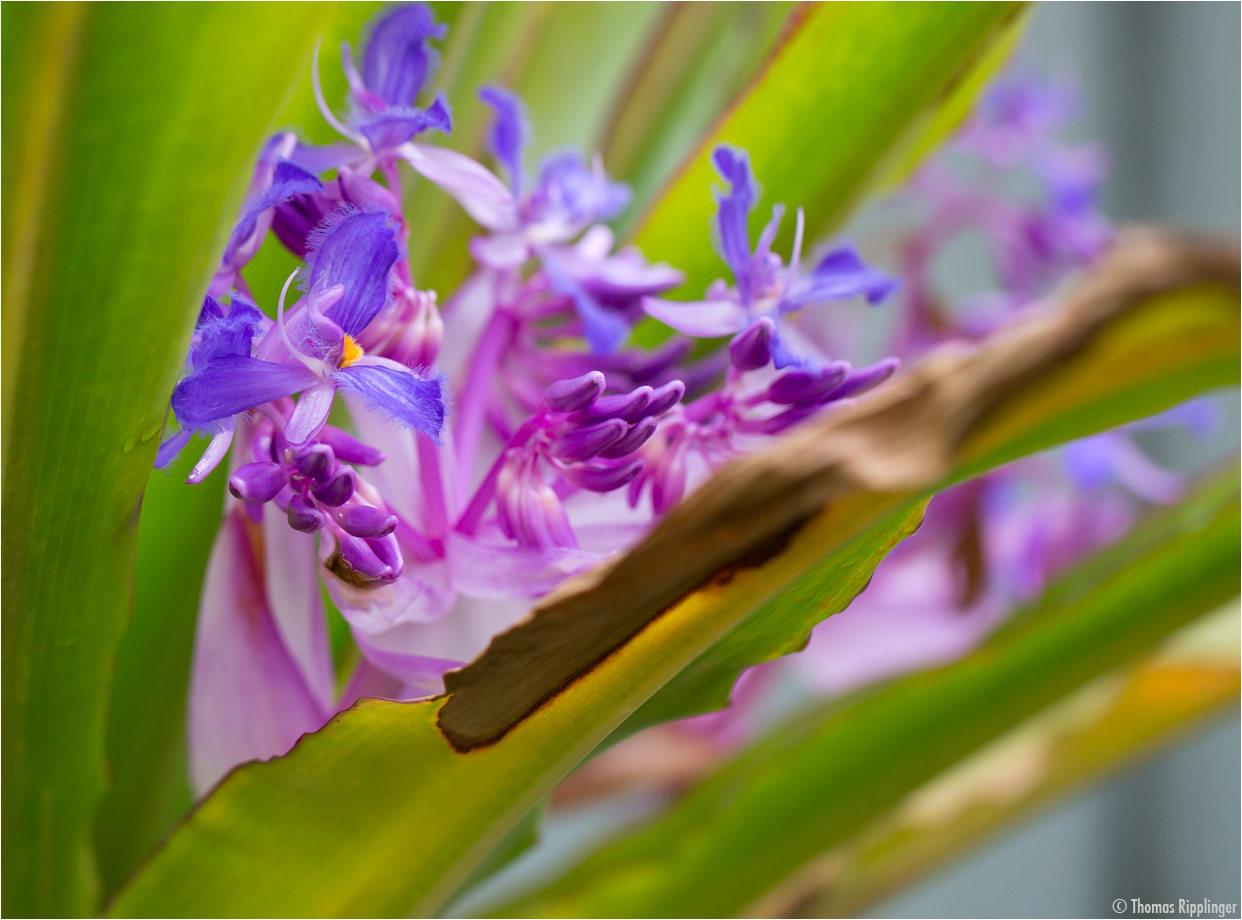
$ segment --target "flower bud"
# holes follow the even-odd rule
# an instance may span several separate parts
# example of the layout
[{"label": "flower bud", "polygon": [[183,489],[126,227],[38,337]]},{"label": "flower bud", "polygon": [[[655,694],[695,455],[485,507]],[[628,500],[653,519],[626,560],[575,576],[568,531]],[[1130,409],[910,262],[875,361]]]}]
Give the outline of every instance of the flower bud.
[{"label": "flower bud", "polygon": [[334,451],[329,445],[322,443],[314,443],[296,451],[293,460],[293,465],[302,476],[317,480],[324,480],[330,477],[334,470],[336,462]]},{"label": "flower bud", "polygon": [[730,360],[734,367],[741,371],[753,370],[766,366],[771,359],[771,346],[776,334],[775,322],[767,316],[761,318],[733,338],[729,345]]},{"label": "flower bud", "polygon": [[551,453],[555,458],[568,462],[573,462],[589,459],[622,438],[627,432],[629,426],[622,419],[609,419],[595,425],[574,429],[562,436],[551,445]]},{"label": "flower bud", "polygon": [[333,513],[333,517],[342,529],[355,537],[373,538],[386,536],[395,530],[399,519],[395,516],[372,506],[351,504],[341,507]]},{"label": "flower bud", "polygon": [[301,495],[295,495],[290,498],[287,508],[287,518],[290,527],[297,531],[305,533],[314,533],[323,527],[326,521],[324,514],[308,499]]},{"label": "flower bud", "polygon": [[344,465],[325,483],[314,488],[311,492],[319,502],[329,507],[337,507],[345,503],[353,494],[356,484],[357,473],[350,467]]},{"label": "flower bud", "polygon": [[244,501],[260,504],[269,501],[277,495],[287,482],[287,476],[282,466],[274,461],[258,461],[240,466],[230,477],[228,481],[229,491],[236,497]]},{"label": "flower bud", "polygon": [[557,381],[549,386],[545,392],[545,400],[549,408],[561,412],[572,412],[584,409],[593,404],[603,394],[606,382],[604,375],[598,371],[593,371],[576,378]]}]

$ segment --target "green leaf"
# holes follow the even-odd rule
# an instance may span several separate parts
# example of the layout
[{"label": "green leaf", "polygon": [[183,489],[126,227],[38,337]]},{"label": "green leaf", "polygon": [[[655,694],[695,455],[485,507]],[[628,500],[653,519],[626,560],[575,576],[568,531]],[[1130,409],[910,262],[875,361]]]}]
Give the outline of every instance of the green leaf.
[{"label": "green leaf", "polygon": [[105,785],[104,732],[114,654],[129,613],[139,503],[201,298],[244,192],[252,160],[331,6],[67,5],[4,7],[5,146],[4,175],[4,387],[3,680],[5,913],[16,915],[78,915],[95,910],[98,884],[90,843],[91,823]]},{"label": "green leaf", "polygon": [[[642,702],[789,586],[807,585],[808,575],[851,558],[866,571],[908,528],[924,497],[985,455],[1002,463],[1027,430],[1044,430],[1052,414],[1079,413],[1079,428],[1056,429],[1067,436],[1087,434],[1182,400],[1204,379],[1200,367],[1229,358],[1237,380],[1238,303],[1236,258],[1231,251],[1203,250],[1161,237],[1139,237],[1119,247],[1061,310],[1044,312],[979,344],[934,356],[850,409],[813,422],[769,450],[731,463],[670,515],[631,554],[545,598],[527,621],[495,639],[483,657],[448,677],[452,697],[414,703],[363,701],[279,759],[239,767],[188,817],[112,905],[113,915],[422,914],[434,912],[519,819]],[[1095,373],[1128,359],[1134,368],[1118,386],[1134,391],[1161,348],[1178,356],[1172,364],[1158,362],[1165,403],[1099,410],[1114,393]],[[1198,290],[1203,308],[1182,323],[1161,293]],[[771,632],[783,642],[799,634],[805,621],[793,621]],[[1065,389],[1059,402],[1045,397],[1069,379],[1100,385]],[[827,616],[849,599],[834,596],[813,618]],[[1016,414],[1027,428],[1015,431],[1006,421]]]},{"label": "green leaf", "polygon": [[680,163],[700,145],[715,120],[734,101],[779,45],[786,41],[799,24],[806,8],[785,1],[758,4],[736,3],[672,4],[667,8],[626,93],[613,114],[601,147],[603,161],[611,176],[629,183],[635,195],[625,213],[612,222],[622,237]]},{"label": "green leaf", "polygon": [[989,836],[1072,792],[1101,779],[1202,727],[1203,722],[1237,708],[1239,689],[1239,610],[1237,599],[1172,634],[1154,654],[1135,667],[1101,676],[925,784],[843,846],[814,859],[761,901],[754,911],[759,916],[791,916],[794,902],[809,916],[856,916],[872,903],[983,842]]},{"label": "green leaf", "polygon": [[[136,549],[133,617],[118,647],[106,742],[111,784],[101,804],[95,828],[95,849],[102,876],[104,897],[109,898],[191,803],[185,767],[185,708],[195,620],[201,583],[222,506],[223,467],[200,487],[180,483],[204,444],[196,440],[171,473],[153,472],[144,494]],[[277,244],[266,246],[244,274],[260,305],[273,314],[279,289],[297,261]],[[309,135],[320,144],[334,140],[330,129],[324,129],[311,90],[309,72],[304,67],[275,127],[318,128]],[[322,20],[322,47],[337,49],[342,40],[355,41],[364,22],[381,5],[361,2],[342,5]],[[344,98],[345,84],[339,68],[324,68],[325,93],[333,100]]]},{"label": "green leaf", "polygon": [[735,916],[748,911],[758,899],[818,855],[845,842],[924,782],[1089,680],[1126,663],[1177,628],[1235,596],[1238,591],[1239,518],[1237,474],[1232,470],[1179,507],[1162,513],[1124,540],[1078,567],[976,651],[952,666],[902,679],[877,692],[862,692],[850,702],[826,704],[765,740],[714,775],[658,821],[603,848],[560,881],[502,911],[507,916]]},{"label": "green leaf", "polygon": [[155,471],[144,493],[138,530],[134,576],[133,617],[118,646],[108,717],[106,747],[111,783],[96,820],[94,840],[106,898],[111,895],[192,803],[185,754],[185,707],[199,595],[207,558],[221,515],[226,472],[223,464],[201,485],[189,485],[179,480],[197,459],[205,443],[196,441],[171,473]]},{"label": "green leaf", "polygon": [[[804,206],[808,239],[813,240],[836,226],[875,183],[891,178],[898,162],[907,164],[927,149],[964,115],[975,90],[999,62],[1012,39],[1023,7],[1012,3],[878,3],[819,4],[812,9],[749,94],[732,110],[640,223],[635,240],[649,258],[668,260],[688,274],[681,295],[697,298],[725,269],[712,249],[707,231],[715,206],[708,189],[717,181],[708,157],[719,142],[746,148],[765,194],[751,221],[753,232],[767,222],[771,205],[783,201],[792,210]],[[777,246],[788,248],[792,240],[793,220],[786,220]]]}]

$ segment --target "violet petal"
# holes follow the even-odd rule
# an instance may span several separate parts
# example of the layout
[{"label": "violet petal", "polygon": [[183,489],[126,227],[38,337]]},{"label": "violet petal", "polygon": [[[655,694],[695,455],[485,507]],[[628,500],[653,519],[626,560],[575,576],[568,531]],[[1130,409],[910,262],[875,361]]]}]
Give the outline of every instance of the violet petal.
[{"label": "violet petal", "polygon": [[523,179],[523,152],[530,136],[530,129],[524,105],[518,95],[501,86],[483,86],[478,93],[479,98],[494,110],[496,117],[489,134],[489,146],[496,159],[504,166],[509,178],[509,184],[515,196],[520,196]]},{"label": "violet petal", "polygon": [[356,337],[388,303],[389,273],[400,254],[396,230],[386,214],[378,210],[367,210],[349,214],[330,227],[321,240],[313,241],[308,289],[344,285],[344,295],[324,314],[348,334]]},{"label": "violet petal", "polygon": [[628,393],[601,397],[588,408],[573,414],[570,418],[571,422],[585,424],[609,418],[618,418],[630,424],[636,422],[645,415],[645,411],[651,400],[654,391],[648,386],[641,386]]},{"label": "violet petal", "polygon": [[617,441],[599,452],[598,456],[607,459],[613,459],[626,456],[641,447],[654,434],[659,424],[654,416],[648,416],[631,426],[625,435]]},{"label": "violet petal", "polygon": [[363,57],[362,76],[367,88],[393,106],[411,106],[438,60],[438,53],[426,45],[429,40],[442,38],[447,33],[447,26],[435,22],[431,10],[423,4],[418,3],[396,8],[377,22],[368,39]]},{"label": "violet petal", "polygon": [[734,300],[717,300],[682,302],[672,301],[646,296],[642,301],[642,309],[649,315],[681,333],[697,338],[716,338],[732,335],[744,328],[747,322],[747,315],[743,306]]},{"label": "violet petal", "polygon": [[317,376],[303,365],[287,365],[264,361],[243,355],[222,355],[211,358],[180,382],[172,396],[172,408],[183,425],[195,428],[207,428],[213,422],[230,417],[254,407],[296,393],[318,382]]},{"label": "violet petal", "polygon": [[301,475],[311,479],[324,480],[331,476],[335,468],[336,460],[334,450],[327,443],[314,443],[297,451],[293,459],[294,466]]},{"label": "violet petal", "polygon": [[674,380],[654,389],[649,402],[642,412],[642,417],[657,417],[663,414],[680,402],[684,396],[686,388],[684,383],[680,380]]},{"label": "violet petal", "polygon": [[383,463],[385,459],[385,452],[359,441],[344,431],[331,425],[325,425],[319,435],[319,441],[331,447],[339,460],[350,463],[373,466]]},{"label": "violet petal", "polygon": [[376,409],[411,429],[423,432],[438,441],[444,424],[445,412],[442,380],[438,377],[424,378],[401,365],[381,359],[362,359],[368,363],[361,362],[339,370],[333,374],[333,380],[342,386],[359,394]]},{"label": "violet petal", "polygon": [[716,227],[721,256],[728,265],[739,283],[744,282],[750,255],[748,217],[758,198],[757,189],[752,176],[748,152],[720,144],[712,153],[712,164],[718,175],[731,186],[728,194],[715,193],[717,206]]},{"label": "violet petal", "polygon": [[821,369],[811,370],[798,370],[787,372],[772,382],[767,391],[766,397],[770,402],[792,405],[810,405],[820,403],[845,380],[850,370],[849,362],[834,362]]}]

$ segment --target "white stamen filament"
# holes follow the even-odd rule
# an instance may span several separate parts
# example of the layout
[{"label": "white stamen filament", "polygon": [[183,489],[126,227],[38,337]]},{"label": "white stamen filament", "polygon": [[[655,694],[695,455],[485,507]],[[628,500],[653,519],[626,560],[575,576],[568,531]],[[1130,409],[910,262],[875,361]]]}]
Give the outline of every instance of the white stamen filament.
[{"label": "white stamen filament", "polygon": [[343,123],[338,120],[327,104],[322,91],[319,73],[319,56],[321,37],[316,43],[312,63],[312,87],[317,106],[325,120],[334,129],[343,136],[370,149],[365,139],[351,132]]},{"label": "white stamen filament", "polygon": [[329,370],[324,363],[303,353],[294,347],[288,335],[284,320],[284,310],[287,292],[290,285],[298,273],[299,269],[295,269],[287,279],[282,288],[277,309],[277,326],[283,342],[290,353],[294,357],[322,378],[327,378]]},{"label": "white stamen filament", "polygon": [[803,242],[805,221],[803,208],[801,206],[797,208],[796,217],[796,222],[795,237],[791,254],[790,271],[791,276],[796,276],[798,270]]}]

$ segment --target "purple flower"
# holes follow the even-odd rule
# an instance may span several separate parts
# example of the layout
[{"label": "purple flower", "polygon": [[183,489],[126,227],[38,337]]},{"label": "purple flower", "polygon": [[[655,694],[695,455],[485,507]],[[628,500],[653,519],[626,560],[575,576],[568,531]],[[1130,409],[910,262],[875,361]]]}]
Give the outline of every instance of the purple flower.
[{"label": "purple flower", "polygon": [[241,271],[258,250],[273,222],[277,207],[292,198],[317,193],[324,185],[317,177],[289,160],[296,147],[296,137],[291,134],[280,134],[270,139],[259,158],[251,185],[251,193],[229,238],[220,265],[208,291],[219,298],[236,286],[248,294]]},{"label": "purple flower", "polygon": [[[239,415],[301,392],[302,396],[286,420],[279,407],[268,408],[284,422],[283,438],[294,448],[308,443],[322,429],[338,387],[354,393],[402,424],[437,438],[445,420],[442,384],[438,378],[421,375],[389,359],[367,355],[355,340],[388,303],[389,273],[400,253],[392,226],[381,211],[351,212],[328,224],[313,241],[307,276],[308,293],[285,323],[283,291],[276,325],[269,325],[253,356],[252,343],[261,326],[268,323],[254,307],[239,301],[224,315],[221,306],[209,298],[205,305],[189,360],[190,371],[173,392],[172,407],[184,431],[197,430],[215,434],[212,445],[190,479],[198,482],[222,459]],[[178,448],[176,439],[161,451],[161,460]],[[188,437],[179,435],[181,446]]]},{"label": "purple flower", "polygon": [[804,219],[799,208],[793,253],[789,267],[770,249],[784,213],[784,205],[777,204],[752,253],[749,244],[748,215],[757,202],[758,194],[746,152],[720,145],[713,153],[713,166],[730,187],[728,193],[716,191],[717,211],[713,234],[719,253],[736,279],[732,289],[719,280],[708,289],[705,301],[675,302],[648,297],[641,303],[645,312],[682,333],[702,339],[739,335],[763,318],[770,318],[775,324],[767,335],[770,355],[777,368],[803,365],[811,359],[795,354],[784,341],[782,318],[807,306],[862,295],[872,304],[878,303],[898,287],[897,282],[863,262],[852,248],[844,247],[827,253],[807,275],[798,274]]},{"label": "purple flower", "polygon": [[[979,335],[1047,292],[1071,271],[1094,260],[1111,244],[1115,231],[1098,208],[1099,189],[1107,173],[1107,157],[1099,145],[1066,146],[1052,137],[1071,117],[1075,108],[1073,88],[1016,72],[1001,78],[981,100],[975,113],[950,151],[925,166],[912,182],[912,190],[930,208],[927,218],[906,240],[900,249],[907,313],[898,343],[900,351],[922,348],[949,335]],[[979,231],[987,247],[998,288],[962,298],[961,310],[945,311],[931,278],[939,254],[963,233]],[[1012,175],[1023,174],[1033,181],[1040,194],[1020,199],[997,191],[1013,184]],[[969,170],[953,168],[962,159],[969,161]]]},{"label": "purple flower", "polygon": [[342,42],[342,63],[354,103],[354,111],[345,124],[338,120],[324,101],[318,78],[318,51],[315,56],[313,79],[316,98],[326,121],[358,146],[358,151],[339,150],[340,161],[324,163],[324,167],[369,160],[389,166],[401,147],[419,134],[433,128],[447,134],[452,130],[451,110],[442,92],[426,110],[412,105],[438,60],[437,53],[426,44],[429,40],[442,38],[448,28],[435,22],[429,9],[421,3],[396,8],[378,20],[372,29],[364,50],[362,73],[354,64],[348,43]]}]

